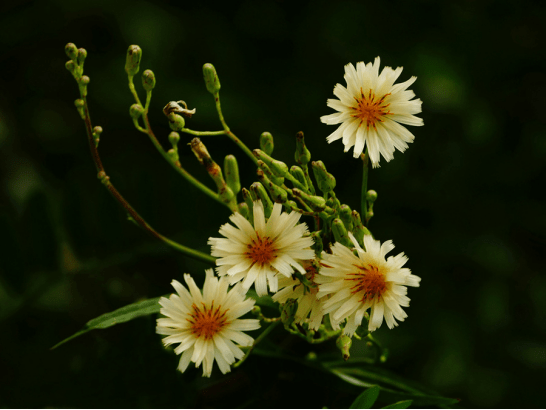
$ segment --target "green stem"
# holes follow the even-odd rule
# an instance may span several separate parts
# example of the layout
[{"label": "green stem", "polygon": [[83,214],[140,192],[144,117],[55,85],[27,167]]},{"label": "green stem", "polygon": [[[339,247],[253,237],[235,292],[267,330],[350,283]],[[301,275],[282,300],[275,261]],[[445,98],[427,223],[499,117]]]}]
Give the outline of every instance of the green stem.
[{"label": "green stem", "polygon": [[361,158],[363,162],[363,177],[362,181],[361,202],[361,210],[362,220],[366,222],[367,208],[367,203],[366,196],[367,192],[368,174],[368,161],[369,163],[368,149],[366,148],[365,154],[361,154]]},{"label": "green stem", "polygon": [[222,135],[226,135],[226,131],[196,131],[185,128],[184,128],[180,131],[182,132],[193,135],[198,136],[209,136]]},{"label": "green stem", "polygon": [[137,103],[142,106],[141,102],[135,88],[133,80],[133,76],[129,75],[128,77],[129,85],[130,90],[133,95],[134,98]]},{"label": "green stem", "polygon": [[277,320],[277,322],[272,323],[257,337],[252,345],[242,358],[232,366],[235,368],[240,366],[248,357],[256,345],[262,340],[281,322]]},{"label": "green stem", "polygon": [[224,129],[226,135],[237,145],[241,148],[254,163],[257,167],[259,165],[256,158],[253,154],[251,150],[232,132],[230,130],[223,116],[221,108],[219,93],[217,91],[214,95],[216,108],[218,113],[218,115]]}]

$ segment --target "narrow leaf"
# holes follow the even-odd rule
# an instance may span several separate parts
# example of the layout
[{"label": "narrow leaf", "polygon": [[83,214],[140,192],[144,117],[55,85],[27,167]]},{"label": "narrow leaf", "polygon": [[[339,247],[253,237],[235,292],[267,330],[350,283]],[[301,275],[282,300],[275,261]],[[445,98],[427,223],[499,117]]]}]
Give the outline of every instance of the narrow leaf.
[{"label": "narrow leaf", "polygon": [[160,297],[150,299],[131,304],[118,309],[112,312],[107,313],[100,316],[87,322],[83,329],[82,329],[73,335],[65,339],[54,346],[50,349],[52,350],[69,341],[85,333],[94,329],[104,329],[113,326],[117,324],[126,322],[139,317],[152,314],[159,313],[161,306],[158,304]]},{"label": "narrow leaf", "polygon": [[412,404],[413,400],[404,400],[406,401],[401,401],[391,404],[387,406],[383,407],[383,409],[405,409],[409,407]]},{"label": "narrow leaf", "polygon": [[351,405],[349,409],[370,409],[373,405],[377,399],[379,394],[380,390],[379,386],[372,386],[360,394]]}]

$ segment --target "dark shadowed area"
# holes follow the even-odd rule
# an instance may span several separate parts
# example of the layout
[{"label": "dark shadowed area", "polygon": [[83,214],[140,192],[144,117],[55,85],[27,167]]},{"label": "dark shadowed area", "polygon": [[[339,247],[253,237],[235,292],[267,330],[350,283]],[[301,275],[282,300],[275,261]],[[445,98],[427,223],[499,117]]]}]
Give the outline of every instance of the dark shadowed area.
[{"label": "dark shadowed area", "polygon": [[[390,349],[390,358],[381,366],[447,396],[461,399],[459,407],[544,408],[543,381],[546,368],[546,278],[544,268],[545,231],[546,126],[545,6],[532,2],[434,2],[283,1],[209,2],[61,1],[5,2],[0,6],[0,306],[0,406],[40,408],[177,407],[347,407],[362,390],[299,363],[255,355],[225,377],[215,368],[211,379],[200,378],[203,369],[176,372],[179,357],[164,349],[155,329],[155,316],[147,316],[109,329],[92,331],[50,352],[50,347],[79,330],[88,320],[133,302],[171,293],[170,281],[190,272],[200,285],[207,265],[190,259],[152,238],[133,224],[96,178],[82,122],[73,104],[79,89],[65,66],[64,44],[72,42],[88,51],[84,72],[91,78],[88,100],[94,124],[104,127],[99,149],[110,179],[144,218],[162,234],[208,253],[207,241],[229,217],[228,209],[211,201],[174,172],[130,120],[129,107],[133,103],[124,69],[127,46],[138,43],[143,49],[141,69],[153,69],[157,80],[149,112],[152,125],[165,148],[170,130],[161,109],[170,100],[185,100],[198,113],[186,123],[194,130],[217,130],[221,128],[202,76],[203,63],[214,63],[221,81],[224,116],[233,131],[251,148],[257,148],[260,133],[270,131],[275,138],[275,158],[294,165],[295,132],[303,131],[314,160],[321,159],[336,177],[338,197],[356,209],[360,207],[361,162],[344,152],[341,141],[327,144],[325,138],[336,128],[320,123],[320,116],[334,112],[325,105],[336,83],[343,83],[343,65],[381,57],[382,66],[405,67],[400,80],[419,77],[411,88],[423,102],[424,127],[410,127],[417,139],[404,154],[397,151],[393,161],[371,171],[368,187],[379,192],[370,226],[378,240],[390,240],[409,257],[408,267],[422,279],[421,287],[409,289],[408,319],[392,331],[383,325],[374,336]],[[215,136],[202,139],[219,164],[228,153],[237,155],[245,187],[256,181],[252,164],[230,140]],[[268,341],[303,359],[309,352],[338,354],[333,342],[313,347],[277,328]],[[191,139],[184,135],[180,145],[181,162],[190,172],[213,189],[213,183],[186,144]],[[366,348],[355,342],[354,355]],[[134,81],[143,98],[139,75]]]}]

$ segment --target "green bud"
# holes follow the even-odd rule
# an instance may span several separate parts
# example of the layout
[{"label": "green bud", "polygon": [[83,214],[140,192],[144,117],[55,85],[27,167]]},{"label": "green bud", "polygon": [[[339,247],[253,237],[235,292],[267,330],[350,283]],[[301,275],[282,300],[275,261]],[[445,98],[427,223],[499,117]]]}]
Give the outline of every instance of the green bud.
[{"label": "green bud", "polygon": [[367,228],[363,226],[360,216],[360,214],[355,210],[352,211],[353,230],[352,232],[355,238],[359,244],[363,247],[364,247],[363,242],[363,238],[365,234],[371,235],[371,234]]},{"label": "green bud", "polygon": [[87,56],[87,52],[84,48],[80,48],[79,50],[78,48],[77,60],[77,64],[80,66],[82,66]]},{"label": "green bud", "polygon": [[176,162],[179,160],[179,156],[176,150],[172,148],[168,150],[167,153],[172,162]]},{"label": "green bud", "polygon": [[336,187],[336,181],[333,175],[327,172],[325,165],[322,161],[314,161],[311,163],[313,170],[319,189],[324,193],[330,192]]},{"label": "green bud", "polygon": [[65,52],[68,57],[73,60],[76,60],[78,56],[78,50],[75,44],[73,43],[68,43],[65,47]]},{"label": "green bud", "polygon": [[152,90],[155,87],[156,83],[155,76],[152,70],[147,69],[143,72],[142,76],[142,80],[143,88],[148,92]]},{"label": "green bud", "polygon": [[366,200],[373,203],[374,202],[376,201],[377,197],[377,192],[374,190],[368,190],[366,194]]},{"label": "green bud", "polygon": [[310,151],[306,148],[304,140],[304,135],[302,131],[301,131],[296,134],[296,146],[295,161],[299,164],[306,164],[310,161],[311,157]]},{"label": "green bud", "polygon": [[100,136],[103,131],[102,127],[98,126],[95,126],[93,129],[93,134],[92,134],[96,148],[98,148],[98,147],[100,140]]},{"label": "green bud", "polygon": [[84,106],[84,101],[81,99],[76,99],[74,103],[77,108],[83,108]]},{"label": "green bud", "polygon": [[274,147],[274,140],[272,134],[268,132],[263,132],[260,137],[260,147],[262,151],[268,155],[271,155],[273,151]]},{"label": "green bud", "polygon": [[321,257],[320,256],[323,250],[323,244],[321,236],[321,231],[314,231],[316,232],[312,232],[311,236],[313,240],[313,245],[310,247],[314,250],[317,257]]},{"label": "green bud", "polygon": [[239,176],[238,164],[235,156],[231,155],[226,155],[224,162],[224,170],[226,182],[227,186],[228,185],[235,195],[241,190],[241,186]]},{"label": "green bud", "polygon": [[318,212],[323,211],[326,207],[326,201],[323,197],[310,195],[297,188],[293,188],[292,191],[295,197],[300,199],[312,209]]},{"label": "green bud", "polygon": [[266,188],[269,192],[273,201],[275,202],[282,203],[286,202],[287,198],[287,192],[283,188],[279,187],[270,180],[264,173],[261,169],[257,169],[257,174],[260,181]]},{"label": "green bud", "polygon": [[248,205],[244,202],[238,204],[238,212],[244,217],[248,220],[249,218],[249,209]]},{"label": "green bud", "polygon": [[256,305],[251,309],[251,313],[254,315],[259,316],[261,314],[261,310],[260,306]]},{"label": "green bud", "polygon": [[364,338],[370,333],[367,326],[359,326],[356,330],[355,332],[358,337]]},{"label": "green bud", "polygon": [[176,148],[180,139],[180,137],[179,133],[173,131],[173,132],[170,133],[168,137],[169,141],[173,147],[174,148]]},{"label": "green bud", "polygon": [[263,151],[259,149],[255,149],[253,152],[254,156],[259,160],[263,161],[271,170],[276,176],[284,178],[288,172],[288,166],[284,162],[276,160],[272,158]]},{"label": "green bud", "polygon": [[290,174],[307,189],[308,187],[304,172],[303,171],[299,166],[293,165],[290,169]]},{"label": "green bud", "polygon": [[180,115],[176,114],[172,112],[168,116],[169,124],[170,128],[174,131],[180,131],[184,128],[185,124],[185,122],[184,118]]},{"label": "green bud", "polygon": [[74,75],[76,67],[76,66],[73,60],[70,60],[65,63],[65,68]]},{"label": "green bud", "polygon": [[130,116],[135,119],[138,119],[144,112],[144,111],[143,107],[139,104],[132,104],[130,108]]},{"label": "green bud", "polygon": [[352,211],[348,205],[345,204],[340,206],[340,218],[343,222],[347,231],[352,231],[353,229]]},{"label": "green bud", "polygon": [[90,78],[87,76],[85,75],[81,77],[80,84],[84,86],[87,86],[90,82]]},{"label": "green bud", "polygon": [[220,88],[221,88],[218,76],[214,66],[209,63],[203,64],[203,70],[204,78],[207,90],[213,95],[219,92]]},{"label": "green bud", "polygon": [[388,348],[384,348],[382,351],[382,353],[379,359],[381,363],[385,363],[387,360],[389,355],[389,351]]},{"label": "green bud", "polygon": [[316,353],[312,351],[308,353],[305,358],[306,360],[313,361],[317,360],[318,357]]},{"label": "green bud", "polygon": [[336,341],[336,345],[341,352],[345,361],[349,359],[350,355],[349,351],[351,347],[352,343],[352,339],[348,336],[343,334],[338,337]]},{"label": "green bud", "polygon": [[266,219],[270,217],[272,210],[273,204],[266,190],[263,185],[259,182],[255,182],[250,186],[250,190],[254,197],[262,201],[264,207],[264,211]]},{"label": "green bud", "polygon": [[142,54],[141,48],[137,45],[130,45],[127,51],[126,59],[125,70],[129,76],[133,76],[137,74],[139,70],[140,62]]},{"label": "green bud", "polygon": [[278,185],[282,185],[284,182],[284,178],[280,177],[277,177],[271,170],[263,161],[258,159],[257,162],[259,168],[274,184]]},{"label": "green bud", "polygon": [[336,241],[350,248],[353,247],[352,243],[349,238],[347,231],[341,219],[335,218],[332,222],[331,226],[332,232]]},{"label": "green bud", "polygon": [[253,209],[253,201],[257,198],[252,198],[252,195],[250,191],[243,187],[241,191],[243,199],[249,210],[247,218],[252,225],[253,225],[253,212],[250,211]]}]

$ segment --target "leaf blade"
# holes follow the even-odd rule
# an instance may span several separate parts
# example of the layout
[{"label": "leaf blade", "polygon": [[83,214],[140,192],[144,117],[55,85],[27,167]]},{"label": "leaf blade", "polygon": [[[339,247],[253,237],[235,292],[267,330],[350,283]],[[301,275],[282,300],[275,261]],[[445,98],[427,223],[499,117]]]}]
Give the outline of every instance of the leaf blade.
[{"label": "leaf blade", "polygon": [[383,409],[405,409],[409,407],[413,402],[413,400],[403,400],[405,401],[400,401],[383,407]]},{"label": "leaf blade", "polygon": [[361,393],[353,402],[349,408],[352,409],[370,409],[378,398],[380,390],[379,386],[374,385]]}]

